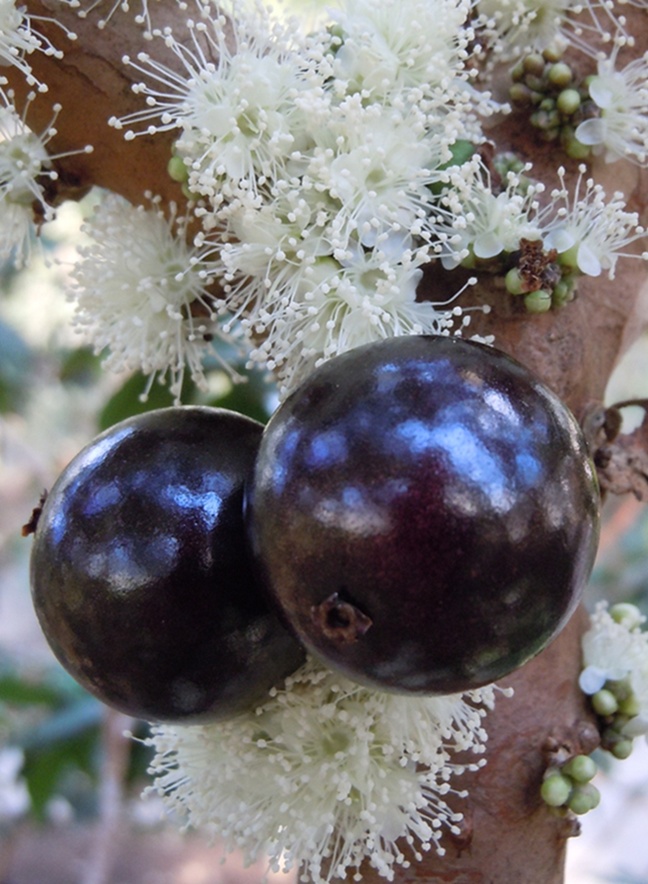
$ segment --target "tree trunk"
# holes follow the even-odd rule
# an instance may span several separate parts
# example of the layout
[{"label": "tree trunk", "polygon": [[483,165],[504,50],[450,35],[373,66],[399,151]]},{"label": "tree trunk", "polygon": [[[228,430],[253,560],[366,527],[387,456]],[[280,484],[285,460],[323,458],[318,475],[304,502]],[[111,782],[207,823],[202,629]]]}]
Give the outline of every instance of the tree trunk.
[{"label": "tree trunk", "polygon": [[[488,764],[476,774],[465,774],[458,785],[470,788],[470,798],[460,803],[465,816],[462,835],[445,839],[446,856],[431,855],[396,874],[399,884],[444,882],[466,884],[561,884],[567,839],[578,830],[572,819],[548,809],[539,798],[539,786],[551,754],[563,748],[569,753],[590,752],[598,743],[598,732],[576,683],[580,665],[580,637],[588,618],[580,609],[563,633],[548,649],[505,681],[516,689],[513,699],[501,698],[487,720],[489,735]],[[73,150],[92,143],[95,152],[59,161],[61,199],[95,183],[115,191],[135,202],[141,202],[145,189],[182,205],[182,191],[165,172],[174,134],[146,135],[129,142],[106,121],[142,107],[142,99],[130,90],[137,73],[122,63],[122,56],[164,51],[157,41],[146,42],[128,14],[120,10],[103,30],[96,29],[97,12],[80,21],[67,5],[50,0],[26,0],[31,14],[53,16],[79,34],[75,42],[68,41],[58,26],[39,21],[38,27],[66,52],[62,61],[36,52],[30,58],[36,76],[50,88],[31,103],[26,122],[38,132],[50,122],[53,100],[63,105],[49,146],[56,151]],[[490,302],[493,312],[475,321],[475,328],[495,336],[495,342],[541,376],[582,420],[591,405],[602,400],[608,379],[621,355],[640,333],[648,316],[646,273],[640,261],[620,260],[613,283],[605,277],[580,281],[577,299],[563,308],[537,317],[518,311],[502,291],[494,289],[492,278],[484,279],[466,297]],[[564,164],[573,183],[578,167],[552,147],[535,140],[527,125],[514,115],[497,122],[487,133],[499,150],[513,150],[524,160],[533,161],[535,175],[550,188],[557,184],[556,167]],[[597,160],[592,173],[609,194],[622,189],[629,199],[629,209],[643,213],[645,225],[648,172],[623,161],[609,166]],[[184,16],[174,1],[158,0],[155,11],[180,34]],[[444,277],[428,275],[421,296],[442,300]],[[19,97],[29,90],[14,70],[4,69]],[[646,11],[627,6],[628,20],[645,23]],[[642,54],[648,42],[645,25],[632,54]],[[369,868],[362,879],[369,884],[381,880]]]}]

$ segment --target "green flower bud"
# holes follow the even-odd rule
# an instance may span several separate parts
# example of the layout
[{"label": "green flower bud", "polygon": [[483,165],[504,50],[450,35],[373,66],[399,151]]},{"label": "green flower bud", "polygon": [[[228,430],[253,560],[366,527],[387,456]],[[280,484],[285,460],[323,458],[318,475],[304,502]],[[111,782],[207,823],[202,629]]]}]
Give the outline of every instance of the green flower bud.
[{"label": "green flower bud", "polygon": [[613,744],[609,750],[617,759],[624,760],[628,758],[632,752],[633,746],[633,740],[629,738],[622,738]]},{"label": "green flower bud", "polygon": [[188,179],[188,170],[182,158],[177,155],[173,155],[170,159],[167,165],[167,171],[170,177],[175,181],[181,183],[185,183]]},{"label": "green flower bud", "polygon": [[591,698],[592,707],[597,714],[606,717],[612,715],[618,711],[618,702],[615,694],[611,691],[604,688],[595,693]]},{"label": "green flower bud", "polygon": [[518,82],[522,80],[525,74],[524,65],[522,60],[519,60],[514,66],[511,71],[511,77],[514,82]]},{"label": "green flower bud", "polygon": [[508,292],[512,295],[520,295],[525,291],[523,278],[518,268],[514,267],[507,272],[505,279],[505,286]]},{"label": "green flower bud", "polygon": [[557,257],[556,261],[562,266],[572,269],[578,269],[578,242],[570,248],[560,253]]},{"label": "green flower bud", "polygon": [[540,78],[543,75],[545,67],[545,60],[540,53],[531,53],[523,59],[522,63],[525,74],[530,74]]},{"label": "green flower bud", "polygon": [[630,695],[619,702],[618,712],[631,717],[637,716],[641,711],[641,705],[637,696],[633,692]]},{"label": "green flower bud", "polygon": [[563,137],[563,148],[569,157],[573,159],[580,160],[587,159],[590,155],[590,147],[581,143],[573,134],[567,137]]},{"label": "green flower bud", "polygon": [[572,791],[573,785],[571,780],[558,772],[554,772],[545,778],[541,786],[540,794],[544,802],[551,807],[559,807],[565,804],[568,800]]},{"label": "green flower bud", "polygon": [[609,613],[613,620],[619,624],[630,630],[640,626],[643,621],[642,615],[640,611],[635,605],[628,603],[618,603],[609,608]]},{"label": "green flower bud", "polygon": [[567,88],[561,91],[556,100],[556,106],[561,113],[568,116],[574,114],[580,106],[581,102],[580,94],[574,89]]},{"label": "green flower bud", "polygon": [[552,64],[548,71],[548,81],[554,86],[561,88],[567,87],[572,82],[572,72],[570,66],[563,62],[557,62],[559,63]]},{"label": "green flower bud", "polygon": [[572,300],[574,296],[574,281],[572,277],[564,277],[555,285],[553,293],[553,302],[554,306],[561,306]]},{"label": "green flower bud", "polygon": [[555,108],[551,109],[541,109],[533,113],[530,118],[532,125],[543,130],[548,130],[557,128],[560,123],[560,116],[559,111]]},{"label": "green flower bud", "polygon": [[528,86],[521,82],[514,82],[509,91],[509,98],[514,104],[521,105],[531,105],[533,102],[533,96],[534,94]]},{"label": "green flower bud", "polygon": [[526,74],[524,81],[529,88],[535,92],[539,93],[544,96],[546,88],[546,84],[544,79],[541,75],[537,76],[533,74]]},{"label": "green flower bud", "polygon": [[570,795],[567,806],[575,813],[580,815],[588,812],[598,806],[600,802],[600,793],[598,789],[590,783],[586,783],[575,787]]},{"label": "green flower bud", "polygon": [[550,292],[541,288],[540,290],[530,293],[525,296],[524,302],[527,312],[535,314],[540,314],[549,311],[552,305],[552,297]]},{"label": "green flower bud", "polygon": [[542,55],[545,61],[554,64],[560,61],[563,56],[563,49],[554,43],[553,45],[543,48]]},{"label": "green flower bud", "polygon": [[629,677],[616,680],[608,680],[605,685],[605,688],[613,693],[618,703],[627,699],[633,695],[633,690],[632,683]]},{"label": "green flower bud", "polygon": [[597,771],[597,766],[594,760],[590,756],[582,755],[577,755],[568,761],[561,769],[562,773],[578,783],[587,783],[593,778]]}]

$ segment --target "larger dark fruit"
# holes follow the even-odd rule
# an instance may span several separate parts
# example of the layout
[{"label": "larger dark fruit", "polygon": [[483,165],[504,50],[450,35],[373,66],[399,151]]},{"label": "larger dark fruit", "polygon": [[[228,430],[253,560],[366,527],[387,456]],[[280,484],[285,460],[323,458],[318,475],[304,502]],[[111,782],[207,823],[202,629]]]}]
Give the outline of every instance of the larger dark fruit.
[{"label": "larger dark fruit", "polygon": [[119,423],[90,443],[66,468],[47,497],[37,523],[31,561],[32,598],[43,630],[59,662],[87,689],[105,702],[134,716],[152,721],[230,716],[248,707],[302,662],[302,650],[269,609],[252,574],[242,515],[243,482],[254,461],[262,431],[261,424],[229,411],[199,407],[161,409]]},{"label": "larger dark fruit", "polygon": [[574,609],[592,566],[598,537],[599,497],[597,482],[579,426],[559,400],[525,368],[494,348],[453,338],[411,336],[364,346],[324,363],[280,406],[265,430],[248,499],[249,527],[256,555],[270,589],[297,636],[313,654],[358,682],[407,693],[445,693],[470,689],[500,678],[535,655],[557,634]]}]

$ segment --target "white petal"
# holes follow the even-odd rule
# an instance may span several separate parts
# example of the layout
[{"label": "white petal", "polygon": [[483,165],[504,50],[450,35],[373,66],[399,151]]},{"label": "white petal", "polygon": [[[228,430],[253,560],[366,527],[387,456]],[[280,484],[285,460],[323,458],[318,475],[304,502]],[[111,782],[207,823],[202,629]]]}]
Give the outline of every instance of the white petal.
[{"label": "white petal", "polygon": [[559,227],[549,231],[544,240],[546,249],[554,249],[559,253],[567,251],[573,246],[576,240],[574,234],[568,229]]},{"label": "white petal", "polygon": [[602,77],[595,77],[590,83],[588,88],[592,100],[602,109],[608,108],[612,105],[614,98],[614,92],[610,87],[606,85],[606,80]]},{"label": "white petal", "polygon": [[602,689],[607,679],[607,672],[599,667],[593,666],[587,666],[581,673],[579,677],[579,684],[580,688],[585,694],[592,695]]},{"label": "white petal", "polygon": [[623,735],[633,738],[646,734],[648,736],[648,715],[644,715],[640,714],[631,718],[624,726],[622,730]]},{"label": "white petal", "polygon": [[486,259],[494,257],[500,253],[503,248],[503,244],[500,238],[493,232],[487,232],[476,237],[473,247],[474,254],[479,258]]},{"label": "white petal", "polygon": [[577,258],[577,263],[580,270],[587,275],[594,277],[599,276],[602,269],[601,264],[598,258],[591,248],[584,242],[579,246]]},{"label": "white petal", "polygon": [[585,145],[596,145],[604,143],[607,135],[607,125],[605,120],[601,118],[591,119],[586,120],[579,125],[575,131],[575,135],[578,141]]}]

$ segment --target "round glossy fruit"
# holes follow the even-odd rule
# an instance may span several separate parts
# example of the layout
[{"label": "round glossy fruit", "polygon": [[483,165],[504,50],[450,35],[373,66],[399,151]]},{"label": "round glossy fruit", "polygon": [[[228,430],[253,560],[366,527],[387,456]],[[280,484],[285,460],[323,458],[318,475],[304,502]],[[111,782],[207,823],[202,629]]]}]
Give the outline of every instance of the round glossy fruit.
[{"label": "round glossy fruit", "polygon": [[262,431],[261,424],[232,412],[204,407],[181,407],[157,410],[123,421],[99,436],[74,458],[54,485],[37,520],[31,559],[32,601],[46,637],[59,661],[83,686],[106,703],[132,715],[152,721],[226,717],[247,708],[302,662],[303,651],[269,608],[252,573],[242,514],[243,483],[254,462]]},{"label": "round glossy fruit", "polygon": [[593,564],[599,529],[599,488],[579,426],[557,397],[520,364],[493,348],[449,337],[409,336],[363,346],[324,363],[279,407],[264,431],[253,479],[247,491],[247,519],[255,555],[268,587],[293,631],[312,653],[358,682],[407,693],[446,693],[470,689],[500,678],[535,655],[557,634],[574,609]]}]

